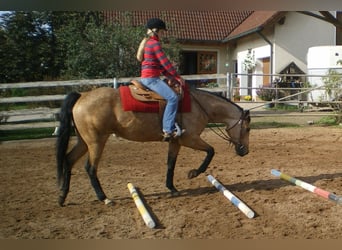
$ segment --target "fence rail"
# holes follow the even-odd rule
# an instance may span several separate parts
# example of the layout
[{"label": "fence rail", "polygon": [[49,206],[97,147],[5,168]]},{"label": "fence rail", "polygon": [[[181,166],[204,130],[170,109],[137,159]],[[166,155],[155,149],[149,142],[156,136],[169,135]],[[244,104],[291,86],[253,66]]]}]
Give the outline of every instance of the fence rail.
[{"label": "fence rail", "polygon": [[[52,127],[57,126],[59,108],[38,107],[21,110],[4,110],[0,111],[0,130],[5,130],[32,127]],[[113,78],[89,80],[49,81],[18,83],[4,83],[0,84],[0,92],[17,89],[44,88],[67,87],[75,87],[75,90],[78,90],[85,86],[89,86],[100,87],[98,86],[118,87],[120,84],[127,83],[134,79],[139,80],[139,77],[128,77],[124,78]],[[209,91],[219,93],[229,98],[233,99],[233,93],[235,89],[254,89],[250,87],[238,87],[234,86],[234,80],[237,74],[208,74],[204,75],[186,75],[182,77],[189,82],[198,81],[216,81],[221,83],[214,87],[198,87]],[[65,98],[66,94],[53,94],[49,95],[24,96],[16,97],[0,97],[0,105],[13,105],[20,103],[38,103],[56,101],[60,101]],[[245,108],[256,111],[251,115],[260,116],[270,115],[270,113],[260,112],[265,110],[262,109],[268,102],[260,100],[255,100],[252,102],[247,102],[240,100],[239,105]],[[286,104],[305,105],[311,104],[309,101],[297,100],[286,100],[286,98],[272,100],[272,103],[278,104],[282,103]],[[312,91],[314,88],[276,88],[277,91],[282,90],[298,91],[298,94]],[[323,104],[335,103],[337,104],[342,102],[334,101],[336,102],[320,102]],[[265,75],[259,74],[253,74],[254,77],[259,77]],[[291,76],[289,75],[272,75],[272,77],[281,76]],[[305,75],[305,77],[311,77],[311,75]],[[285,115],[280,112],[277,113],[280,115]],[[243,76],[240,73],[238,76]],[[292,115],[288,113],[287,115]]]}]

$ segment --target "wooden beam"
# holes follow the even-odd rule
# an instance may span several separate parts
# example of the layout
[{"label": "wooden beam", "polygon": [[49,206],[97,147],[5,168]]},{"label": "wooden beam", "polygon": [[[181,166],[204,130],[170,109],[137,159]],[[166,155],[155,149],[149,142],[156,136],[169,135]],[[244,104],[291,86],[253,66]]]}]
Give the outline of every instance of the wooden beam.
[{"label": "wooden beam", "polygon": [[323,15],[319,15],[315,13],[308,11],[296,11],[299,13],[313,17],[327,22],[332,24],[336,27],[338,28],[342,28],[342,22],[340,21],[336,18],[328,11],[321,11],[319,12]]}]

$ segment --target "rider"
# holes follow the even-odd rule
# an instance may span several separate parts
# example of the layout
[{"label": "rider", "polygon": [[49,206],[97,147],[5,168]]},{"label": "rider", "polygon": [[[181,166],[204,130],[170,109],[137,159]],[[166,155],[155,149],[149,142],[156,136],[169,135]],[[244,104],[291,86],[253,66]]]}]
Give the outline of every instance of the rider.
[{"label": "rider", "polygon": [[180,136],[183,132],[175,122],[178,106],[178,95],[171,89],[169,85],[160,78],[161,73],[170,80],[176,80],[182,87],[185,85],[185,81],[181,78],[174,67],[165,54],[160,43],[160,39],[165,31],[167,31],[164,21],[158,18],[150,18],[146,25],[147,31],[147,35],[140,44],[137,55],[138,60],[141,62],[141,81],[144,86],[160,95],[167,101],[163,117],[162,124],[164,141],[168,141],[172,137]]}]

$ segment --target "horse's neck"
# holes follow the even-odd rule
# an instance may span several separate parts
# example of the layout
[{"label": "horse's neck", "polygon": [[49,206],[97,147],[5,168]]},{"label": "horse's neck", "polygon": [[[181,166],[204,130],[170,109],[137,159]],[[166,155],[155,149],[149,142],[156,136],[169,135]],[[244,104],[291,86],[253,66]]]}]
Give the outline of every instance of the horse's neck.
[{"label": "horse's neck", "polygon": [[225,121],[228,119],[239,119],[241,115],[241,111],[239,107],[233,103],[232,103],[226,99],[214,95],[210,93],[202,92],[196,92],[195,94],[195,98],[196,98],[201,109],[205,112],[208,117],[208,121],[214,123],[220,123]]}]

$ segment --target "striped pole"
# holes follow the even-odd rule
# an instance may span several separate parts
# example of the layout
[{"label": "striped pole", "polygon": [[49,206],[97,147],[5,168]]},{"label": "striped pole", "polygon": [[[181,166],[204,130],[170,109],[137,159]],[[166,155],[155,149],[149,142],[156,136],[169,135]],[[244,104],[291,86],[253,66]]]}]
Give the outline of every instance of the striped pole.
[{"label": "striped pole", "polygon": [[138,193],[136,189],[133,185],[132,183],[128,183],[127,186],[138,209],[145,223],[149,228],[153,228],[156,226],[155,223],[145,207],[141,199],[138,194]]},{"label": "striped pole", "polygon": [[218,190],[222,192],[225,197],[234,205],[238,208],[250,219],[254,217],[254,212],[245,204],[233,194],[229,191],[218,181],[211,175],[208,175],[207,178],[210,183],[215,186]]},{"label": "striped pole", "polygon": [[271,172],[274,176],[278,177],[287,181],[303,188],[304,189],[316,194],[320,196],[338,203],[339,204],[341,204],[342,202],[342,197],[340,197],[334,194],[327,191],[321,189],[310,184],[290,176],[280,172],[280,171],[273,169],[272,168]]}]

